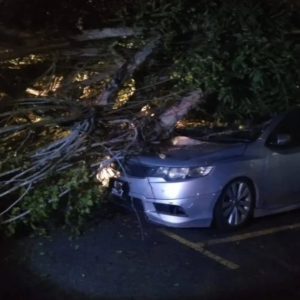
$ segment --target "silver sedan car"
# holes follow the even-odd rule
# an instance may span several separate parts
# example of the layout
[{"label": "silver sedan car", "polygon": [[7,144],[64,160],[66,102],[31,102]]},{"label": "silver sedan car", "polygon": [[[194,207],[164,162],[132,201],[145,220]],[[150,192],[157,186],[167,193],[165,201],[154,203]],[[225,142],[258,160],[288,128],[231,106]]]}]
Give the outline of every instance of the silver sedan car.
[{"label": "silver sedan car", "polygon": [[172,227],[208,227],[214,222],[218,227],[226,230],[239,228],[245,224],[253,217],[259,217],[300,208],[300,109],[293,109],[272,119],[261,126],[245,129],[221,132],[205,136],[200,139],[198,145],[172,147],[162,155],[144,155],[123,159],[120,170],[121,174],[119,178],[111,179],[110,184],[110,190],[119,203],[144,213],[149,221]]}]

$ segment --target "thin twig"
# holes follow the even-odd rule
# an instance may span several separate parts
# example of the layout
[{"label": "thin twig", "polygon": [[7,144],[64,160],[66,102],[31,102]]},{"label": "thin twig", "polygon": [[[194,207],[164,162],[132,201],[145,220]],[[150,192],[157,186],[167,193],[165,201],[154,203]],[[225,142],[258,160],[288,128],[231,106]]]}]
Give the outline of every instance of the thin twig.
[{"label": "thin twig", "polygon": [[7,220],[2,222],[1,224],[5,224],[16,221],[17,220],[24,217],[30,213],[31,211],[32,210],[28,210],[23,213],[17,216],[11,218]]},{"label": "thin twig", "polygon": [[15,155],[16,157],[17,153],[23,146],[26,142],[30,136],[31,132],[31,129],[30,131],[29,129],[28,134],[26,138],[21,144],[19,148],[15,151]]},{"label": "thin twig", "polygon": [[[119,155],[114,154],[110,149],[103,145],[101,146],[113,157],[110,159],[115,160],[116,160],[120,166],[122,170],[124,175],[128,182],[129,182],[129,179],[125,170],[125,169],[122,164],[118,156]],[[134,211],[138,221],[141,232],[141,237],[144,242],[144,234],[141,221],[140,222],[140,218],[136,209],[133,202],[133,199],[130,195],[131,201],[131,205]],[[120,121],[124,122],[133,123],[128,120],[119,120],[120,123]],[[135,133],[135,137],[137,136]],[[137,133],[137,131],[134,132]],[[119,122],[114,122],[117,123]],[[134,125],[133,126],[135,129]]]},{"label": "thin twig", "polygon": [[8,171],[0,174],[0,177],[3,177],[9,175],[13,173],[15,173],[23,169],[19,168],[16,168],[12,170],[10,170]]},{"label": "thin twig", "polygon": [[25,191],[14,203],[10,205],[7,209],[0,213],[0,217],[1,216],[6,213],[11,209],[22,200],[29,191],[32,186],[32,183],[30,183]]}]

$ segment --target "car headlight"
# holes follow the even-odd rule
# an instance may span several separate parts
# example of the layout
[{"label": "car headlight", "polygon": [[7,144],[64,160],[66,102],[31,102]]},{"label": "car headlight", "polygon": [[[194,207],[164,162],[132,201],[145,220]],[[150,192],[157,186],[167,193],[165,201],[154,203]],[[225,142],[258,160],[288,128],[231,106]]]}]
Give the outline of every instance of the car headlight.
[{"label": "car headlight", "polygon": [[189,168],[181,167],[183,168],[178,167],[174,168],[162,167],[160,167],[154,170],[150,176],[151,177],[158,177],[163,178],[169,181],[173,181],[191,178],[195,178],[202,177],[207,175],[212,171],[213,167],[212,166],[208,166],[206,167],[195,167]]},{"label": "car headlight", "polygon": [[195,178],[193,177],[202,177],[207,175],[212,171],[213,167],[212,166],[209,166],[205,167],[201,167],[191,168],[189,174],[188,173],[189,177]]},{"label": "car headlight", "polygon": [[185,179],[189,173],[189,168],[170,168],[168,174],[168,178],[172,180]]}]

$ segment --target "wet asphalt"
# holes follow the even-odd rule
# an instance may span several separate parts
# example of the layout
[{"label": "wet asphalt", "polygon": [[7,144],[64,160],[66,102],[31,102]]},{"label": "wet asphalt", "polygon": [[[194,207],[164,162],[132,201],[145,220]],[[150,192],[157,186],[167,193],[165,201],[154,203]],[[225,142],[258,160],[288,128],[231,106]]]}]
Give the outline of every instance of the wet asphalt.
[{"label": "wet asphalt", "polygon": [[[56,300],[65,299],[98,299],[207,299],[211,300],[238,299],[300,299],[300,211],[259,219],[238,233],[223,234],[214,229],[166,229],[169,236],[160,231],[161,227],[148,223],[142,219],[140,226],[136,216],[121,209],[118,215],[109,220],[104,220],[93,225],[84,235],[70,240],[68,231],[56,230],[50,238],[32,237],[21,238],[16,241],[2,242],[0,253],[0,299],[6,300],[31,299]],[[237,268],[231,268],[217,259],[231,262]],[[180,242],[172,237],[172,234],[179,237]],[[290,229],[286,225],[297,225]],[[201,244],[208,252],[202,251]],[[210,241],[210,245],[206,245],[206,241]]]}]

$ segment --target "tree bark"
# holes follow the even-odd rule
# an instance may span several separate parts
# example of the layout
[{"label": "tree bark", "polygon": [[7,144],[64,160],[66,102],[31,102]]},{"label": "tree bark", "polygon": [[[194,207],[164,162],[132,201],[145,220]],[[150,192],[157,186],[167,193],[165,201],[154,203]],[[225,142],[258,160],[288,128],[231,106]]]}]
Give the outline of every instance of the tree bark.
[{"label": "tree bark", "polygon": [[85,30],[79,35],[73,37],[74,40],[79,41],[86,41],[102,39],[109,38],[130,36],[137,35],[141,33],[141,29],[136,29],[125,27],[121,28],[107,28],[103,29]]},{"label": "tree bark", "polygon": [[163,114],[160,115],[159,120],[160,125],[164,131],[170,132],[178,121],[185,117],[185,116],[190,110],[194,108],[200,103],[204,101],[204,95],[201,89],[193,91],[189,94],[189,95],[181,99],[180,103],[172,106],[166,110]]},{"label": "tree bark", "polygon": [[152,40],[143,47],[143,49],[136,53],[132,61],[126,63],[113,75],[111,79],[97,99],[97,103],[102,106],[114,102],[117,93],[126,81],[139,66],[145,61],[148,56],[152,53],[159,41],[159,38],[157,38]]}]

